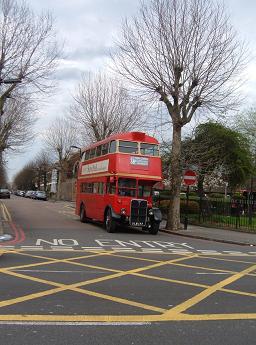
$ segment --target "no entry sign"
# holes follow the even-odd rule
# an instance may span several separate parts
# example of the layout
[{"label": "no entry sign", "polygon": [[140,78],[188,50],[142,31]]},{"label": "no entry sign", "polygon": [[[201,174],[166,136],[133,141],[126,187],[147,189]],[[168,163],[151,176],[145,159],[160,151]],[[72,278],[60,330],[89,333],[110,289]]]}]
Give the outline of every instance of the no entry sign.
[{"label": "no entry sign", "polygon": [[194,185],[196,183],[197,179],[196,174],[195,172],[191,170],[186,170],[188,171],[185,171],[183,179],[185,185],[189,186],[190,185]]}]

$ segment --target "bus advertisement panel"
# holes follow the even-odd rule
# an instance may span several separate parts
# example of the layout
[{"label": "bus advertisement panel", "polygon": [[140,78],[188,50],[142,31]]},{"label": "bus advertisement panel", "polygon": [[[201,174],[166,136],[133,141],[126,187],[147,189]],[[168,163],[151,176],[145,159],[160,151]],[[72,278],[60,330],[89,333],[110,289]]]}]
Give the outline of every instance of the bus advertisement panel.
[{"label": "bus advertisement panel", "polygon": [[82,151],[81,160],[78,171],[76,202],[76,214],[80,216],[81,222],[85,222],[90,219],[103,222],[108,232],[114,232],[118,224],[128,225],[132,227],[140,227],[152,234],[156,234],[159,229],[159,225],[162,219],[161,211],[153,205],[152,197],[154,185],[162,181],[162,170],[161,161],[159,153],[159,144],[156,139],[141,132],[129,132],[114,135],[100,142],[94,144],[86,148]]}]

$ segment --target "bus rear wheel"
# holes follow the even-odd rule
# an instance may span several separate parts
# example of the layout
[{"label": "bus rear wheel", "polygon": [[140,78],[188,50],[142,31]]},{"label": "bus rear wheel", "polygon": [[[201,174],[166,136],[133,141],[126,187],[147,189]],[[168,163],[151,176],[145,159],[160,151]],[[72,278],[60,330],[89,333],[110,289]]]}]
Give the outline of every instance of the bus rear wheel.
[{"label": "bus rear wheel", "polygon": [[111,233],[115,232],[116,228],[116,223],[112,216],[111,210],[109,208],[108,210],[105,217],[105,228],[107,232]]},{"label": "bus rear wheel", "polygon": [[80,220],[82,223],[86,223],[87,221],[85,207],[84,205],[81,205],[80,210]]}]

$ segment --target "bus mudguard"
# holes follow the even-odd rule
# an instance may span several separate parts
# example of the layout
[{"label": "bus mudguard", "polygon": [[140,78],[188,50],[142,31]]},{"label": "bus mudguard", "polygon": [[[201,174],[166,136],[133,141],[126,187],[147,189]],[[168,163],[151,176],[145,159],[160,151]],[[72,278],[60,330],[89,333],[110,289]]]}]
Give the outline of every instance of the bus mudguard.
[{"label": "bus mudguard", "polygon": [[111,210],[112,218],[115,220],[120,221],[121,219],[121,215],[114,212],[114,211],[111,205],[108,205],[106,209],[105,210],[105,215],[108,208],[109,209]]},{"label": "bus mudguard", "polygon": [[153,213],[154,221],[158,223],[160,223],[162,220],[162,214],[160,209],[155,207],[152,208]]}]

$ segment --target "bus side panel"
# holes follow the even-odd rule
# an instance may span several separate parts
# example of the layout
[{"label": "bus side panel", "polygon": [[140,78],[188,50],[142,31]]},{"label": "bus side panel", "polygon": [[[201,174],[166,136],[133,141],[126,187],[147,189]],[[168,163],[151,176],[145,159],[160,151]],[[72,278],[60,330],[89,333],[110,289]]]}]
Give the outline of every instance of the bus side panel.
[{"label": "bus side panel", "polygon": [[75,214],[79,216],[80,214],[80,200],[81,196],[80,191],[80,181],[78,178],[76,186],[76,205]]}]

